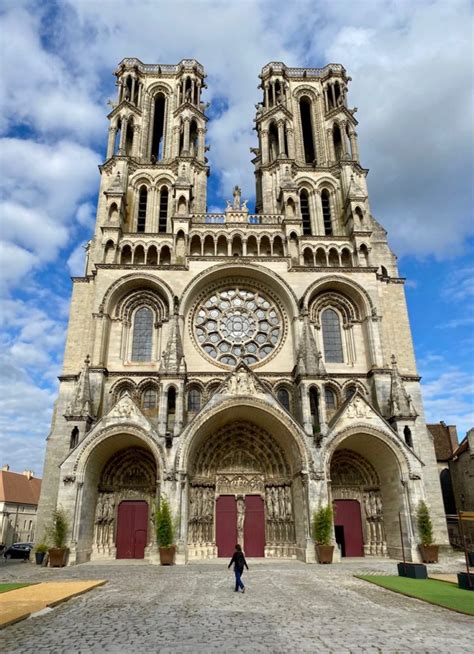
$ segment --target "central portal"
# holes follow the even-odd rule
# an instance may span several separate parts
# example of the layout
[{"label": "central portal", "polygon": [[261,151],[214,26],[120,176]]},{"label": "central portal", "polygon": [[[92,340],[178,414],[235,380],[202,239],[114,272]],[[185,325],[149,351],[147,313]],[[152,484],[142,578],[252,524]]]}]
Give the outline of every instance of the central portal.
[{"label": "central portal", "polygon": [[241,544],[247,557],[265,557],[265,510],[263,498],[259,495],[249,495],[236,497],[232,495],[221,495],[216,502],[216,541],[218,557],[225,557],[232,556],[236,543]]},{"label": "central portal", "polygon": [[188,558],[206,558],[231,556],[237,543],[241,544],[248,557],[296,557],[293,474],[285,453],[277,440],[265,430],[251,423],[242,421],[230,423],[200,441],[190,474],[188,524]]}]

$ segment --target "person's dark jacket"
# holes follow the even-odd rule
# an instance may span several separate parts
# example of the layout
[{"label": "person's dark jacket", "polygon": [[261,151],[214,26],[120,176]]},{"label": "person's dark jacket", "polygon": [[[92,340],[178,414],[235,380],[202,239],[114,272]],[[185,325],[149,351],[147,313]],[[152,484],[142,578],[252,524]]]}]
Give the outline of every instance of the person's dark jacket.
[{"label": "person's dark jacket", "polygon": [[234,564],[234,569],[242,573],[244,569],[244,565],[248,571],[248,566],[243,553],[239,551],[235,551],[228,566],[229,569],[232,564]]}]

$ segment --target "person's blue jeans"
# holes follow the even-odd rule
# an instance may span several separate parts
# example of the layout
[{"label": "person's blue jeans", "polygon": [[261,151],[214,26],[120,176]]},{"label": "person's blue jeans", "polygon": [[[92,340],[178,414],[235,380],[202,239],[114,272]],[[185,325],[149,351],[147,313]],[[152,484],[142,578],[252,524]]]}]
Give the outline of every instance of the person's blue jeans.
[{"label": "person's blue jeans", "polygon": [[235,567],[234,573],[235,571],[235,589],[236,593],[239,589],[239,588],[244,589],[244,585],[241,579],[242,572],[236,568]]}]

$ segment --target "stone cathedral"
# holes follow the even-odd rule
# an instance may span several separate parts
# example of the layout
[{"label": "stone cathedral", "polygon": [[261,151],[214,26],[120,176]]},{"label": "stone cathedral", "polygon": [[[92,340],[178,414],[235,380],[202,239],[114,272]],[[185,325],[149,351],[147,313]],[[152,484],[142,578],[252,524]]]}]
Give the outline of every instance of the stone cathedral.
[{"label": "stone cathedral", "polygon": [[206,105],[201,98],[207,76],[199,61],[186,59],[175,65],[150,65],[128,57],[115,70],[119,95],[112,106],[106,160],[100,167],[100,186],[95,233],[89,244],[85,276],[73,278],[73,291],[63,370],[47,450],[37,532],[40,537],[56,506],[69,516],[69,563],[119,558],[157,559],[154,513],[163,494],[169,499],[176,522],[177,563],[230,555],[236,542],[242,543],[247,556],[316,560],[311,531],[312,514],[320,505],[333,504],[336,556],[401,556],[399,514],[407,557],[417,560],[416,505],[424,498],[430,506],[437,544],[448,544],[432,437],[426,427],[402,280],[385,231],[370,212],[365,170],[359,161],[355,112],[347,102],[349,78],[343,65],[330,64],[322,68],[290,68],[279,62],[268,63],[260,73],[261,101],[255,106],[256,147],[251,149],[256,185],[254,213],[235,185],[222,213],[207,213]]}]

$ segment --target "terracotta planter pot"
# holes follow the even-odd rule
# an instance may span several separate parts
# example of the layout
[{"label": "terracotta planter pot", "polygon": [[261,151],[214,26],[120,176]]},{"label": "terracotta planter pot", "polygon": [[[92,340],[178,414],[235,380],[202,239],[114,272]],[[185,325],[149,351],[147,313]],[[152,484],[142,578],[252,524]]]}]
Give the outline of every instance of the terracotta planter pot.
[{"label": "terracotta planter pot", "polygon": [[173,565],[175,557],[176,546],[172,545],[174,546],[168,547],[159,547],[160,561],[160,565]]},{"label": "terracotta planter pot", "polygon": [[63,567],[66,565],[68,552],[69,551],[67,548],[63,549],[53,548],[48,550],[49,558],[49,563],[50,567]]},{"label": "terracotta planter pot", "polygon": [[419,547],[423,563],[438,563],[438,556],[439,546],[435,545],[431,545],[427,546],[419,544]]},{"label": "terracotta planter pot", "polygon": [[333,557],[334,546],[322,545],[316,545],[316,552],[319,564],[328,564],[332,563]]}]

